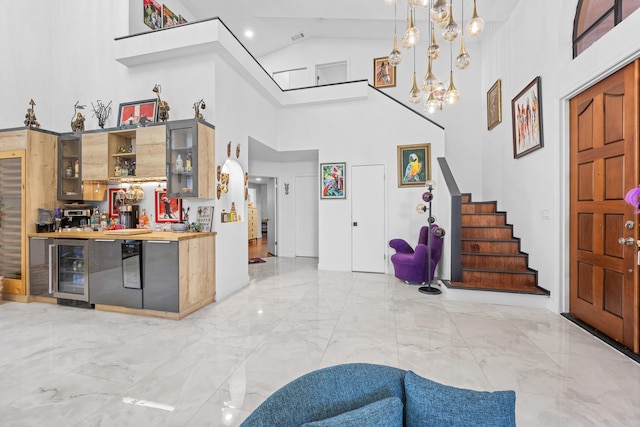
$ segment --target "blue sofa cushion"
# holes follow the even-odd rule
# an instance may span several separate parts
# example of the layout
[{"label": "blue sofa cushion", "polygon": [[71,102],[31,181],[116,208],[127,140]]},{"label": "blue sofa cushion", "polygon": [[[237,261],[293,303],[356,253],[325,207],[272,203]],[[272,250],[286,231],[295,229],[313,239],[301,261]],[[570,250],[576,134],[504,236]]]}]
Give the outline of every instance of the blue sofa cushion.
[{"label": "blue sofa cushion", "polygon": [[240,427],[298,427],[307,422],[334,417],[389,397],[396,397],[404,401],[404,392],[403,379],[406,371],[394,367],[361,363],[355,363],[328,367],[308,373],[288,383],[270,396],[243,421]]},{"label": "blue sofa cushion", "polygon": [[482,392],[457,388],[440,384],[421,377],[411,371],[407,371],[404,382],[406,401],[405,409],[406,427],[461,427],[465,426],[484,427],[515,427],[515,391]]},{"label": "blue sofa cushion", "polygon": [[403,402],[397,397],[390,397],[372,403],[357,409],[326,419],[303,424],[301,427],[361,427],[365,426],[370,427],[403,427]]}]

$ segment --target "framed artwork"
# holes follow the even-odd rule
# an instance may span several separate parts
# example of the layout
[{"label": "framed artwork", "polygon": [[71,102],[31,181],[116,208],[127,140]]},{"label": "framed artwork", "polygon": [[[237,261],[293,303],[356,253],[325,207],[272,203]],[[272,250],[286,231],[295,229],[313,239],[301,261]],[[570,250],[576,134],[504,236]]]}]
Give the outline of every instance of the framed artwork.
[{"label": "framed artwork", "polygon": [[182,25],[187,23],[188,21],[181,15],[179,15],[179,24]]},{"label": "framed artwork", "polygon": [[182,200],[178,198],[168,198],[166,191],[155,193],[155,217],[157,223],[177,223],[182,221]]},{"label": "framed artwork", "polygon": [[538,76],[521,91],[512,101],[513,150],[514,152],[514,158],[518,158],[538,149],[543,147],[542,106],[540,77]]},{"label": "framed artwork", "polygon": [[124,188],[109,188],[109,215],[111,218],[115,218],[119,216],[119,208],[122,203],[122,199],[118,197],[118,191],[121,190],[125,191]]},{"label": "framed artwork", "polygon": [[431,166],[430,143],[424,144],[402,145],[397,147],[398,179],[398,187],[424,187],[427,180],[431,180]]},{"label": "framed artwork", "polygon": [[153,30],[162,28],[162,8],[160,4],[154,0],[143,0],[144,23],[148,26]]},{"label": "framed artwork", "polygon": [[196,223],[200,223],[199,231],[204,232],[212,232],[214,206],[198,206],[197,208]]},{"label": "framed artwork", "polygon": [[321,189],[321,199],[346,199],[346,163],[320,163]]},{"label": "framed artwork", "polygon": [[132,125],[136,125],[140,124],[143,125],[149,122],[157,122],[157,99],[149,99],[147,100],[121,103],[119,107],[118,127]]},{"label": "framed artwork", "polygon": [[396,87],[396,68],[390,65],[388,60],[388,56],[383,57],[374,58],[373,63],[373,74],[374,88]]},{"label": "framed artwork", "polygon": [[167,28],[171,27],[176,26],[179,24],[179,16],[174,13],[165,5],[163,3],[163,28]]},{"label": "framed artwork", "polygon": [[502,121],[501,89],[501,81],[499,78],[493,85],[487,93],[487,122],[488,130],[492,130],[496,126]]}]

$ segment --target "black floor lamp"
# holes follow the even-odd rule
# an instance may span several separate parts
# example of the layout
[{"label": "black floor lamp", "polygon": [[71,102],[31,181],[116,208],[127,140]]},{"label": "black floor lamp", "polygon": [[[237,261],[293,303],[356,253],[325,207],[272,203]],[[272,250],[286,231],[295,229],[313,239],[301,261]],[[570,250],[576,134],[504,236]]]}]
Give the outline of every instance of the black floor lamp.
[{"label": "black floor lamp", "polygon": [[431,270],[432,264],[432,237],[433,231],[431,225],[435,223],[435,219],[432,214],[432,209],[433,191],[435,187],[435,181],[429,179],[425,184],[428,191],[424,192],[422,196],[423,200],[427,203],[427,206],[421,205],[417,206],[419,211],[428,212],[428,221],[429,227],[427,239],[427,243],[428,251],[427,250],[428,264],[427,279],[426,286],[422,286],[418,288],[419,292],[430,295],[436,295],[441,294],[442,290],[431,286],[432,279],[432,274]]}]

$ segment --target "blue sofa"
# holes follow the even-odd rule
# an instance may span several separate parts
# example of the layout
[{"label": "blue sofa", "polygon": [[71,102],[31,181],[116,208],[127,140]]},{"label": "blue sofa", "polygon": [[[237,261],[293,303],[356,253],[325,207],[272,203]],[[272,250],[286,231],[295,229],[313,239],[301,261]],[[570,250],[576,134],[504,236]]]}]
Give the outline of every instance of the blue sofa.
[{"label": "blue sofa", "polygon": [[482,392],[457,388],[440,384],[421,377],[412,372],[388,366],[360,363],[333,366],[311,372],[296,379],[276,391],[248,416],[240,427],[393,427],[398,426],[421,427],[429,426],[440,427],[474,426],[489,427],[515,427],[515,391]]}]

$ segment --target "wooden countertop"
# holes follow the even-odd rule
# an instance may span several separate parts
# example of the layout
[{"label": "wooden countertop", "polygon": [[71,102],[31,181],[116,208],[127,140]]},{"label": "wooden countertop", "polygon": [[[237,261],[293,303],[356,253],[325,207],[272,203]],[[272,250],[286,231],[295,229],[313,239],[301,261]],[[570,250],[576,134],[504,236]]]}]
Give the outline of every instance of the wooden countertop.
[{"label": "wooden countertop", "polygon": [[217,232],[159,232],[155,231],[143,234],[110,234],[103,232],[65,231],[59,232],[35,233],[27,233],[28,237],[56,238],[77,239],[105,239],[128,240],[148,240],[171,241],[178,241],[211,236],[215,236]]}]

